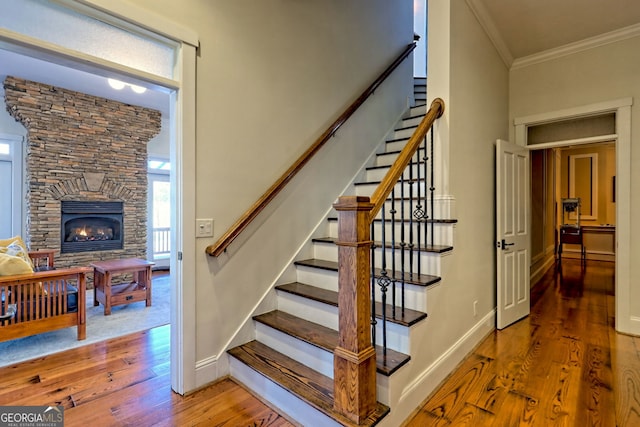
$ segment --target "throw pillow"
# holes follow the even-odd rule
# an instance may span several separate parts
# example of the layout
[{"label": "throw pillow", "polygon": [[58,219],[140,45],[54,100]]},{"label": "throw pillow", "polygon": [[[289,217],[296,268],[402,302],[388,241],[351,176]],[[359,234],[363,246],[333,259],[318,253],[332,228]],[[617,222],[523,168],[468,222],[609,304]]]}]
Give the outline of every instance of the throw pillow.
[{"label": "throw pillow", "polygon": [[5,276],[25,274],[32,273],[33,271],[32,266],[23,259],[17,256],[13,256],[5,253],[0,253],[0,276]]},{"label": "throw pillow", "polygon": [[15,236],[8,239],[0,240],[0,253],[5,253],[9,255],[16,256],[21,258],[31,266],[32,272],[34,267],[30,257],[29,256],[28,250],[24,242],[20,236]]}]

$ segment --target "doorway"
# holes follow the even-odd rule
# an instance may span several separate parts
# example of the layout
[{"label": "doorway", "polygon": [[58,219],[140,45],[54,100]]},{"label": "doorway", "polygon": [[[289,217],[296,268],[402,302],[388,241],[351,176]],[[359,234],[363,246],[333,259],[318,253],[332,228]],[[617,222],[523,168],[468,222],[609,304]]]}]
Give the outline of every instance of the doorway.
[{"label": "doorway", "polygon": [[[631,295],[630,258],[630,241],[631,217],[630,213],[631,187],[631,106],[633,102],[631,98],[622,98],[614,100],[572,108],[528,116],[515,119],[515,138],[518,145],[526,146],[530,149],[539,149],[554,148],[571,145],[590,144],[611,141],[615,141],[615,169],[616,173],[615,196],[616,204],[615,214],[616,222],[615,243],[616,247],[615,256],[615,292],[616,318],[615,325],[618,332],[633,334],[640,334],[640,320],[631,315],[630,293]],[[606,114],[615,114],[615,132],[608,135],[585,136],[571,140],[567,139],[538,144],[534,147],[527,142],[528,128],[540,124],[546,124],[570,119],[587,117]]]},{"label": "doorway", "polygon": [[[158,39],[169,40],[173,47],[168,75],[154,74],[152,70],[138,69],[134,64],[114,62],[113,58],[99,58],[75,46],[64,46],[66,41],[73,42],[86,39],[78,36],[80,29],[77,25],[67,25],[64,29],[73,28],[73,35],[68,31],[46,31],[45,25],[65,25],[64,19],[48,19],[48,7],[53,7],[59,12],[66,7],[38,2],[30,5],[36,8],[29,14],[20,14],[22,8],[15,8],[11,11],[19,17],[14,17],[9,13],[2,15],[8,31],[2,31],[3,49],[33,58],[38,58],[47,63],[67,66],[71,70],[95,74],[96,77],[120,77],[131,84],[162,90],[168,95],[172,120],[168,126],[172,139],[170,154],[174,167],[171,172],[171,189],[174,214],[171,218],[171,238],[172,252],[176,255],[170,257],[171,271],[171,379],[173,389],[181,394],[196,388],[195,319],[195,310],[182,310],[182,307],[195,307],[195,286],[183,287],[182,282],[195,283],[195,197],[193,193],[195,182],[195,65],[198,38],[196,34],[160,16],[132,12],[129,4],[120,0],[113,0],[99,9],[87,4],[77,11],[71,10],[66,12],[84,17],[83,22],[95,22],[106,26],[108,30],[131,32],[139,40],[146,41],[141,35],[149,36],[152,41]],[[14,36],[35,27],[45,34],[56,36],[71,35],[67,40],[44,41],[36,35]],[[11,23],[19,25],[20,17],[36,21],[40,15],[44,15],[39,26],[25,25],[11,32]],[[119,37],[101,37],[97,43],[120,43],[120,52],[122,44]],[[131,46],[127,46],[126,54],[131,60],[138,57],[132,53]],[[111,52],[114,50],[97,48],[95,52]],[[92,93],[90,88],[86,91],[75,88],[86,93]]]},{"label": "doorway", "polygon": [[[615,183],[616,171],[615,167],[616,149],[614,141],[605,141],[598,143],[569,145],[531,151],[531,210],[531,259],[532,283],[536,282],[550,266],[564,258],[581,258],[584,247],[587,260],[615,262],[615,227],[616,220]],[[562,243],[559,232],[562,225],[579,227],[582,245]],[[579,218],[575,213],[563,212],[561,200],[577,198],[580,202]]]}]

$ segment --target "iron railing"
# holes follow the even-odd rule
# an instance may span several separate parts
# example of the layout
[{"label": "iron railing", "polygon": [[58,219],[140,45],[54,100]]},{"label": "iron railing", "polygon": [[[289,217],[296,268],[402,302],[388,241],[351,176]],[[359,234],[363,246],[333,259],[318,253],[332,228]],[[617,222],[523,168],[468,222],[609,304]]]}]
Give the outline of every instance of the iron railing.
[{"label": "iron railing", "polygon": [[[371,251],[371,304],[372,342],[375,347],[377,341],[376,330],[377,326],[376,295],[379,290],[382,309],[381,345],[385,354],[387,349],[387,334],[388,314],[394,318],[404,317],[406,306],[406,282],[420,282],[424,271],[421,254],[434,245],[434,204],[435,187],[434,183],[435,171],[433,123],[444,111],[444,102],[437,98],[432,105],[429,111],[370,200],[375,206],[371,218],[370,232],[372,244]],[[387,303],[390,292],[391,312],[387,313]],[[381,269],[377,268],[377,258]],[[380,239],[376,239],[379,232]]]}]

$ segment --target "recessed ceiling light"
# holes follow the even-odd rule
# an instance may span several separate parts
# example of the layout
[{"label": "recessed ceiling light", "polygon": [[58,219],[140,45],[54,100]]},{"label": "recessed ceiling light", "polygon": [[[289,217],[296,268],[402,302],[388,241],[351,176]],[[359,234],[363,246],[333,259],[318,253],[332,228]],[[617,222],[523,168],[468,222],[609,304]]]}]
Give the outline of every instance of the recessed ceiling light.
[{"label": "recessed ceiling light", "polygon": [[144,93],[147,89],[144,87],[136,85],[130,84],[132,90],[137,93],[140,94]]},{"label": "recessed ceiling light", "polygon": [[120,90],[124,88],[125,87],[125,83],[116,79],[108,78],[108,82],[111,87],[117,90]]}]

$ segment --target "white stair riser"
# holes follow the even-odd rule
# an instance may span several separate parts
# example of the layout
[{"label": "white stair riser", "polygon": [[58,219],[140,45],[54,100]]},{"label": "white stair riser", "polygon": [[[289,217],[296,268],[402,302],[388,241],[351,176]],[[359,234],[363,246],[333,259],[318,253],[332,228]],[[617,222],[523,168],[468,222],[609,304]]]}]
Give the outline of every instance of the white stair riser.
[{"label": "white stair riser", "polygon": [[[406,308],[427,313],[427,297],[428,289],[424,287],[413,285],[405,285],[405,308]],[[401,307],[402,302],[401,298],[402,287],[402,283],[396,283],[396,299],[395,303],[396,307]],[[376,282],[375,297],[376,301],[381,302],[382,300],[382,293],[378,284]],[[387,299],[386,303],[390,305],[392,304],[392,290],[390,285],[387,290]]]},{"label": "white stair riser", "polygon": [[299,282],[312,285],[319,288],[337,292],[338,290],[337,272],[321,269],[303,266],[296,266],[296,280]]},{"label": "white stair riser", "polygon": [[[401,194],[397,191],[395,194],[396,199],[393,205],[388,197],[383,207],[376,216],[376,219],[381,219],[383,210],[388,221],[392,218],[391,211],[393,207],[396,211],[396,219],[399,219],[404,209],[404,216],[407,217],[409,212],[413,212],[417,210],[419,205],[424,210],[429,213],[429,217],[440,219],[452,218],[456,216],[452,213],[454,208],[450,200],[445,200],[436,198],[433,203],[429,197],[410,200],[407,193],[402,201],[400,198]],[[329,216],[331,218],[337,218],[337,211],[334,210]],[[431,213],[432,205],[435,212]]]},{"label": "white stair riser", "polygon": [[415,116],[411,116],[402,120],[400,127],[418,126],[425,116],[422,115],[417,115]]},{"label": "white stair riser", "polygon": [[[385,143],[384,148],[384,152],[388,153],[396,151],[401,151],[404,147],[409,141],[409,139],[401,139],[397,141],[391,139]],[[423,158],[425,157],[424,150],[424,138],[420,147],[420,154],[417,156],[414,155],[414,159],[419,158],[417,157]],[[427,139],[427,147],[428,151],[431,151],[431,143],[429,139]],[[429,154],[427,152],[427,157]]]},{"label": "white stair riser", "polygon": [[398,156],[399,153],[391,153],[393,154],[388,154],[380,155],[376,156],[375,162],[375,166],[391,166],[394,162]]},{"label": "white stair riser", "polygon": [[[301,266],[297,266],[297,281],[302,283],[309,284],[321,288],[338,292],[338,285],[337,272]],[[406,308],[426,312],[426,300],[425,287],[411,284],[405,284],[405,302]],[[376,301],[381,301],[381,297],[378,285],[376,288]],[[387,303],[391,304],[391,298],[389,295]],[[398,289],[400,289],[401,284],[397,283]],[[396,303],[400,304],[399,296]]]},{"label": "white stair riser", "polygon": [[256,321],[256,339],[260,342],[281,353],[291,358],[328,377],[333,378],[333,354],[325,350],[305,342],[261,323]]},{"label": "white stair riser", "polygon": [[[390,166],[383,168],[370,169],[366,171],[366,176],[365,180],[369,182],[373,182],[382,181],[386,175],[390,168]],[[412,173],[414,178],[417,178],[419,172],[420,177],[423,178],[425,174],[424,168],[424,164],[415,164],[410,166],[411,170],[407,169],[406,172],[406,177],[408,178],[410,173]],[[430,173],[430,170],[427,172]]]},{"label": "white stair riser", "polygon": [[402,129],[397,129],[393,132],[393,136],[389,139],[411,138],[410,137],[415,133],[416,129],[415,127],[408,127],[410,128]]},{"label": "white stair riser", "polygon": [[[402,188],[404,186],[404,197],[408,199],[412,190],[413,198],[424,198],[426,194],[427,196],[429,191],[424,182],[418,182],[410,183],[406,181],[403,183],[399,182],[394,186],[396,197],[400,197]],[[357,196],[371,196],[377,188],[379,184],[377,183],[372,183],[368,184],[355,185],[355,191]]]},{"label": "white stair riser", "polygon": [[[406,354],[410,354],[410,343],[409,328],[398,324],[387,322],[386,330],[387,334],[387,348],[389,348]],[[383,320],[378,318],[376,325],[376,345],[383,346]]]},{"label": "white stair riser", "polygon": [[401,139],[399,140],[390,140],[386,142],[385,141],[384,150],[386,152],[390,152],[401,151],[406,145],[409,140],[407,139]]},{"label": "white stair riser", "polygon": [[[435,245],[453,246],[454,238],[454,229],[455,224],[439,223],[433,224],[434,242]],[[338,225],[337,221],[330,221],[328,229],[329,235],[331,237],[338,237]],[[382,221],[374,221],[374,231],[376,239],[381,239]],[[396,238],[399,242],[401,234],[401,224],[397,222],[394,224]],[[386,240],[391,241],[391,223],[386,221]],[[417,233],[417,224],[414,224],[414,233]],[[405,236],[408,236],[408,232],[405,227]],[[429,223],[429,233],[431,233],[431,227]],[[432,238],[429,235],[429,244]],[[424,231],[424,227],[421,226],[422,230]]]},{"label": "white stair riser", "polygon": [[319,427],[340,427],[341,425],[306,403],[292,393],[269,380],[262,375],[243,363],[230,356],[230,375],[258,395],[262,396],[281,412],[297,422],[301,425]]},{"label": "white stair riser", "polygon": [[[278,309],[301,318],[314,322],[331,329],[338,330],[338,311],[336,307],[320,303],[314,301],[311,305],[309,299],[285,292],[278,291]],[[388,322],[387,327],[387,347],[404,353],[408,353],[409,347],[409,328],[404,326]],[[378,319],[377,328],[377,336],[378,344],[382,345],[381,339],[382,333],[382,319]],[[325,305],[329,309],[323,310],[317,307],[313,308],[314,304]],[[391,297],[389,292],[387,304],[391,304]],[[398,304],[400,303],[398,295]]]},{"label": "white stair riser", "polygon": [[[423,251],[419,252],[414,250],[412,254],[409,250],[405,250],[404,257],[405,270],[409,271],[410,261],[413,260],[413,271],[417,273],[418,259],[420,263],[421,274],[440,275],[440,259],[442,255],[440,253],[428,252]],[[314,243],[314,258],[334,261],[338,261],[338,249],[337,245],[329,243]],[[394,251],[390,248],[385,248],[387,267],[389,271],[392,267],[392,261],[395,257],[395,263],[396,271],[400,271],[401,267],[402,255],[398,248]],[[382,248],[377,248],[374,252],[374,260],[376,268],[382,268]]]},{"label": "white stair riser", "polygon": [[316,301],[287,292],[282,291],[278,291],[277,296],[278,310],[283,311],[296,316],[335,330],[338,330],[338,308],[334,306]]},{"label": "white stair riser", "polygon": [[420,106],[413,107],[410,109],[409,116],[424,115],[426,114],[427,110],[427,106],[425,105],[418,105]]}]

